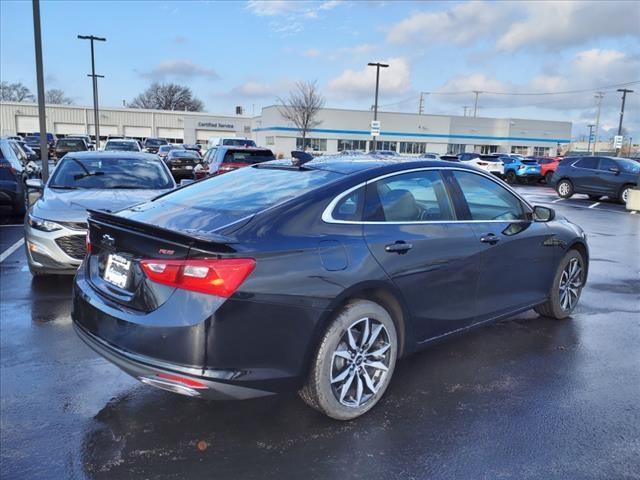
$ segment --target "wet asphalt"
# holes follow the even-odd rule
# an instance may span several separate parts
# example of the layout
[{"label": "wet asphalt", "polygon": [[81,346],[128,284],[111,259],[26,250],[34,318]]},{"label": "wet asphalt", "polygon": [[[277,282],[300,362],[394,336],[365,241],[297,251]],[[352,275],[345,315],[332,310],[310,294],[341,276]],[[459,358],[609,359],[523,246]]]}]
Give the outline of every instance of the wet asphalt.
[{"label": "wet asphalt", "polygon": [[[587,230],[592,255],[589,281],[573,318],[560,322],[538,317],[532,312],[455,337],[399,362],[392,382],[382,401],[368,414],[351,422],[335,422],[306,407],[294,394],[240,402],[205,402],[142,386],[91,351],[73,333],[70,316],[71,278],[34,279],[28,273],[22,247],[0,263],[0,422],[0,478],[5,479],[80,479],[177,478],[254,479],[268,478],[435,479],[640,479],[640,214],[632,215],[610,201],[595,205],[584,197],[561,202],[545,187],[521,187],[521,191],[536,204],[548,204]],[[0,226],[0,247],[3,252],[23,236],[21,226]]]}]

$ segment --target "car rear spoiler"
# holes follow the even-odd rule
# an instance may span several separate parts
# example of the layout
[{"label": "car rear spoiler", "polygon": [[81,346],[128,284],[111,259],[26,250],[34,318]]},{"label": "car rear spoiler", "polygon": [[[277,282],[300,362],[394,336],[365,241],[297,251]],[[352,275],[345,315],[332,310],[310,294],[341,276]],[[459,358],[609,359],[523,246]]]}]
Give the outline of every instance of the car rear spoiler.
[{"label": "car rear spoiler", "polygon": [[230,246],[239,242],[238,240],[230,236],[207,232],[199,231],[176,231],[141,222],[124,217],[102,210],[96,210],[88,209],[89,215],[89,221],[124,227],[128,229],[149,235],[156,235],[164,239],[199,249],[209,250],[213,249],[227,253],[234,253],[236,250]]}]

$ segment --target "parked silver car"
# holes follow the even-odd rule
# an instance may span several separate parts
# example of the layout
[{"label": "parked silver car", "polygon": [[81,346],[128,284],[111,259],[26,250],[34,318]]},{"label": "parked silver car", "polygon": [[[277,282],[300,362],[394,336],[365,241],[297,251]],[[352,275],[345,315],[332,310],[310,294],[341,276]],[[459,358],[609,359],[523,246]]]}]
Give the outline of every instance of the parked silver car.
[{"label": "parked silver car", "polygon": [[156,155],[127,152],[77,152],[68,154],[60,161],[46,185],[40,179],[31,179],[27,181],[28,188],[42,192],[40,198],[30,207],[25,219],[25,242],[29,269],[33,275],[56,274],[74,274],[86,254],[85,242],[87,209],[114,211],[145,201],[175,188],[175,183],[168,168]]}]

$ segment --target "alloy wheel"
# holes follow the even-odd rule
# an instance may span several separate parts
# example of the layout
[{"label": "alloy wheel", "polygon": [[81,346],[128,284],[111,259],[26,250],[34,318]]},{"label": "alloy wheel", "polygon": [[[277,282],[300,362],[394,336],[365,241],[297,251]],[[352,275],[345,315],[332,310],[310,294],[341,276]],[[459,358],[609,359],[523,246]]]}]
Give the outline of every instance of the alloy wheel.
[{"label": "alloy wheel", "polygon": [[628,187],[622,191],[621,198],[622,202],[626,204],[628,199],[629,189]]},{"label": "alloy wheel", "polygon": [[331,370],[331,382],[332,390],[337,400],[343,405],[350,407],[360,407],[369,401],[380,389],[385,383],[391,359],[391,344],[388,332],[383,324],[371,318],[362,318],[351,324],[342,336],[333,355]]},{"label": "alloy wheel", "polygon": [[561,196],[565,196],[569,195],[570,191],[570,186],[568,182],[564,181],[565,182],[561,182],[558,186],[558,192]]},{"label": "alloy wheel", "polygon": [[581,263],[578,258],[572,258],[563,271],[560,278],[559,289],[560,306],[565,311],[569,311],[574,308],[578,300],[582,286],[583,269]]}]

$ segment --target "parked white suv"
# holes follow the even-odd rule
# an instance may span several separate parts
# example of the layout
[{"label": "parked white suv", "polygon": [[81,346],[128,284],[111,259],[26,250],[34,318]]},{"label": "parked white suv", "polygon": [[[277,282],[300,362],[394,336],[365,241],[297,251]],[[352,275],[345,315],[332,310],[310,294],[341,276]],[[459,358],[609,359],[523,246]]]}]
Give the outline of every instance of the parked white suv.
[{"label": "parked white suv", "polygon": [[488,154],[466,153],[459,154],[459,161],[467,164],[472,165],[489,173],[491,173],[501,178],[504,176],[504,165],[497,155]]},{"label": "parked white suv", "polygon": [[255,141],[246,138],[238,137],[213,137],[208,139],[207,145],[207,149],[214,148],[220,146],[249,147],[256,147]]}]

